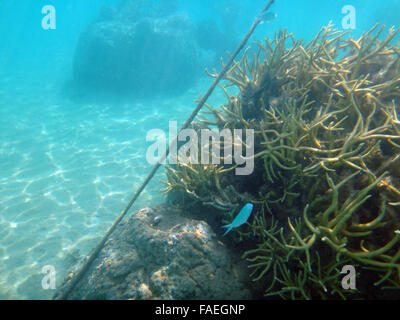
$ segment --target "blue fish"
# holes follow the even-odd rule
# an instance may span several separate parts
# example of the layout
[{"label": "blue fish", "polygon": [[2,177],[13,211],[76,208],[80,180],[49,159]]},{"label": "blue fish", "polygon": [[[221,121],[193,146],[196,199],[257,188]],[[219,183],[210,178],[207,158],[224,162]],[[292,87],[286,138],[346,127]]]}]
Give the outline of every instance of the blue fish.
[{"label": "blue fish", "polygon": [[229,224],[221,227],[223,228],[227,228],[227,231],[222,235],[224,236],[232,230],[232,228],[234,228],[238,227],[242,225],[247,221],[251,214],[253,208],[253,204],[249,203],[247,203],[240,211],[231,224]]}]

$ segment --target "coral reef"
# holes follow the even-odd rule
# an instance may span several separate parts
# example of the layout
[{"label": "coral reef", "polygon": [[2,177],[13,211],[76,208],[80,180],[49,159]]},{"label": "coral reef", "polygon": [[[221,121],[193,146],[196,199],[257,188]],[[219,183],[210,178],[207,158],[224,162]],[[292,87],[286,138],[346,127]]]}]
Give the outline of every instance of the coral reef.
[{"label": "coral reef", "polygon": [[[170,201],[199,213],[207,210],[209,218],[221,225],[232,220],[233,214],[247,202],[255,204],[253,217],[247,225],[233,231],[230,237],[243,252],[243,258],[248,261],[250,274],[254,281],[264,283],[264,295],[277,295],[285,299],[389,298],[400,293],[400,163],[400,122],[398,118],[400,87],[400,47],[392,44],[399,30],[390,29],[386,37],[382,37],[384,26],[377,25],[357,39],[353,39],[349,33],[336,30],[331,24],[322,29],[308,44],[297,40],[285,30],[278,32],[274,38],[247,50],[240,61],[236,61],[225,77],[226,82],[221,88],[227,94],[227,103],[218,108],[209,105],[192,126],[196,131],[202,128],[233,129],[254,129],[254,172],[247,176],[237,176],[234,172],[235,165],[221,157],[221,164],[179,164],[167,166],[167,191]],[[354,265],[358,274],[356,291],[343,289],[341,283],[343,265]],[[225,147],[222,141],[213,141],[221,150]]]}]

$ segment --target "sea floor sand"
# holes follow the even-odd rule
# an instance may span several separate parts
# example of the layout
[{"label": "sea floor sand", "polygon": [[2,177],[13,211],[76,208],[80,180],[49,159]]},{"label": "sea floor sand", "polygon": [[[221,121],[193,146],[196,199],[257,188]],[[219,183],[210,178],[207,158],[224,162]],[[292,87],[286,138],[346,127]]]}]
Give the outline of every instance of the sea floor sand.
[{"label": "sea floor sand", "polygon": [[[111,103],[97,104],[72,102],[58,93],[57,85],[44,87],[34,81],[28,81],[18,76],[1,79],[0,88],[0,265],[0,299],[46,299],[52,296],[52,290],[43,290],[41,286],[43,265],[55,266],[57,283],[61,283],[68,270],[80,256],[88,253],[97,243],[124,208],[151,168],[145,158],[146,150],[151,143],[145,139],[148,130],[156,128],[167,130],[169,119],[182,123],[195,105],[193,101],[206,87],[196,87],[180,97],[163,99],[150,102]],[[163,176],[161,168],[130,211],[133,212],[139,208],[163,202],[164,198],[161,193]],[[218,93],[216,98],[223,101],[224,96]],[[209,84],[209,80],[202,83]]]}]

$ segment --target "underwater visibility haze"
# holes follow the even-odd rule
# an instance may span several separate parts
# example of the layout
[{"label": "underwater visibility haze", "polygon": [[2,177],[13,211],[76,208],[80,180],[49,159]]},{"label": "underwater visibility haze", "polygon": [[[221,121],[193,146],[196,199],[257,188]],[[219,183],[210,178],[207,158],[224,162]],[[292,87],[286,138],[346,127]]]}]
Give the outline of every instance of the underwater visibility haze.
[{"label": "underwater visibility haze", "polygon": [[[400,0],[300,1],[278,0],[257,20],[268,1],[211,0],[197,1],[169,0],[25,0],[2,0],[0,10],[0,299],[48,299],[59,297],[74,299],[319,299],[400,299],[400,35]],[[254,22],[259,24],[185,134],[178,142],[179,155],[164,162],[117,228],[103,244],[101,240],[154,167],[153,150],[170,142],[224,67]],[[204,132],[225,132],[224,141],[211,140],[211,145],[202,141]],[[343,266],[353,267],[358,276],[343,286]],[[83,275],[77,272],[100,242],[101,247]],[[196,161],[181,162],[195,155]]]}]

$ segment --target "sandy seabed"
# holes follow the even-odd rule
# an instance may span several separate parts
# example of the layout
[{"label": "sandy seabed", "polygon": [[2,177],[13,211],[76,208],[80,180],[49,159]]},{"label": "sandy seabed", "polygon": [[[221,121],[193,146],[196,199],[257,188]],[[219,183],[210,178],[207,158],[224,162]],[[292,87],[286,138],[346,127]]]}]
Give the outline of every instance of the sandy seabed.
[{"label": "sandy seabed", "polygon": [[[73,102],[59,94],[56,85],[42,86],[18,75],[1,79],[0,87],[0,299],[49,299],[54,291],[42,289],[42,268],[48,264],[56,268],[56,283],[61,283],[69,269],[81,255],[87,254],[97,243],[124,208],[151,168],[144,155],[151,142],[146,142],[146,132],[157,127],[167,131],[169,120],[176,120],[181,124],[190,113],[195,104],[193,100],[207,88],[198,86],[180,97],[148,102],[90,104]],[[164,187],[160,181],[165,179],[161,168],[130,211],[165,201],[161,191]],[[217,100],[225,97],[217,92]],[[208,85],[210,81],[204,81],[203,85]]]}]

